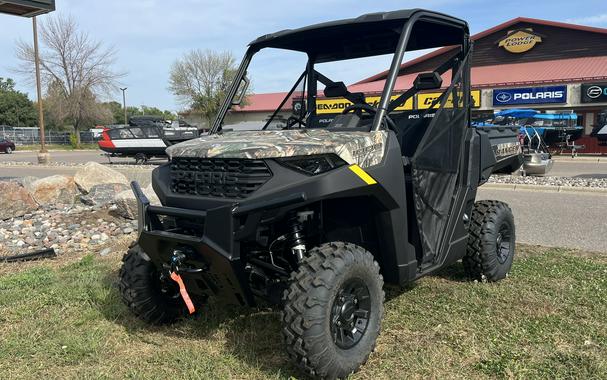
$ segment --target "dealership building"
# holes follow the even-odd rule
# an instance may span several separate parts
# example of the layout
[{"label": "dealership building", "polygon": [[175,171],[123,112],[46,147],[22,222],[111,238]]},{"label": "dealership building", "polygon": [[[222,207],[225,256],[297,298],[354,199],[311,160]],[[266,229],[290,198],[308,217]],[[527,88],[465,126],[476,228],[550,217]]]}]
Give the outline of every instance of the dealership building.
[{"label": "dealership building", "polygon": [[[496,111],[512,108],[530,108],[543,112],[575,112],[578,116],[578,125],[584,126],[584,136],[576,142],[586,146],[582,153],[607,153],[607,147],[599,145],[595,138],[589,136],[599,120],[599,114],[607,111],[607,29],[519,17],[472,36],[474,47],[472,63],[472,81],[474,105],[473,117],[480,118],[491,115]],[[453,47],[445,47],[405,63],[401,67],[394,92],[403,92],[411,87],[418,73],[432,71],[453,54]],[[277,108],[284,97],[285,93],[254,94],[248,97],[247,105],[232,111],[227,122],[262,121]],[[387,73],[383,71],[349,86],[350,92],[363,92],[369,97],[380,96]],[[405,107],[418,109],[427,108],[440,93],[417,94]],[[344,101],[337,99],[323,99],[319,93],[317,113],[333,113],[335,102]],[[287,117],[293,105],[289,104],[283,115]],[[444,86],[449,86],[448,73],[444,76]]]}]

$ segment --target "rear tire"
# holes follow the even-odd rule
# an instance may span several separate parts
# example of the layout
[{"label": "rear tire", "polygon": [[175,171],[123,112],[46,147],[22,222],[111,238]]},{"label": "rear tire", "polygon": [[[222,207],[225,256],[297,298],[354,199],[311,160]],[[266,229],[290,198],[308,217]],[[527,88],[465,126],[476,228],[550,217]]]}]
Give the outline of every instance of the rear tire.
[{"label": "rear tire", "polygon": [[132,313],[145,322],[152,324],[164,324],[173,322],[187,314],[187,309],[179,294],[178,287],[169,279],[162,281],[160,275],[151,261],[144,259],[140,252],[139,246],[134,244],[123,257],[123,264],[119,272],[119,282],[118,286],[124,303],[128,306]]},{"label": "rear tire", "polygon": [[298,270],[292,274],[290,286],[283,295],[284,308],[282,315],[283,326],[282,330],[287,352],[297,365],[312,376],[331,379],[345,377],[359,369],[367,360],[374,348],[379,334],[384,308],[383,279],[379,272],[379,266],[371,254],[362,248],[352,244],[340,242],[334,242],[322,245],[309,251],[308,256],[301,262]]},{"label": "rear tire", "polygon": [[465,272],[471,278],[477,280],[498,281],[506,277],[511,268],[515,252],[515,226],[512,211],[506,203],[493,200],[483,200],[475,203],[470,223],[467,251],[463,261]]}]

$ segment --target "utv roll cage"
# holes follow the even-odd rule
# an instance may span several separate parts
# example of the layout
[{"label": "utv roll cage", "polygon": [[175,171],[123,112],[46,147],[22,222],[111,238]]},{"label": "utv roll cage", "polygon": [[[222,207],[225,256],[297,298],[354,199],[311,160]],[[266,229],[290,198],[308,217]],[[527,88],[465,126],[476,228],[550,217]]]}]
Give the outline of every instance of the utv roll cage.
[{"label": "utv roll cage", "polygon": [[[391,102],[391,97],[405,52],[409,51],[457,45],[462,46],[456,55],[435,70],[440,75],[452,68],[452,78],[471,51],[468,26],[465,21],[440,13],[419,9],[388,12],[367,14],[354,18],[323,23],[296,29],[288,29],[259,37],[250,43],[233,82],[210,130],[210,135],[220,131],[225,117],[246,76],[247,69],[254,55],[262,49],[273,48],[304,52],[308,57],[306,72],[298,79],[298,83],[306,73],[309,79],[316,77],[326,85],[330,80],[314,70],[315,64],[394,53],[371,129],[375,131],[380,129],[387,115],[423,87],[414,87]],[[305,91],[307,112],[315,113],[317,88],[315,80],[308,80]],[[288,95],[279,108],[287,101]]]}]

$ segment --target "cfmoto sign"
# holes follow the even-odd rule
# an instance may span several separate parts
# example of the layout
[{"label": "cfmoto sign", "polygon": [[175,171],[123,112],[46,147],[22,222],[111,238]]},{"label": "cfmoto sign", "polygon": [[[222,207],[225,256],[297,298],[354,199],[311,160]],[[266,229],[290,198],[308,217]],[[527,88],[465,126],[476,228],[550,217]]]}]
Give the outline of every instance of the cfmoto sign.
[{"label": "cfmoto sign", "polygon": [[594,83],[590,84],[583,84],[581,90],[581,99],[582,103],[586,103],[607,102],[607,83]]}]

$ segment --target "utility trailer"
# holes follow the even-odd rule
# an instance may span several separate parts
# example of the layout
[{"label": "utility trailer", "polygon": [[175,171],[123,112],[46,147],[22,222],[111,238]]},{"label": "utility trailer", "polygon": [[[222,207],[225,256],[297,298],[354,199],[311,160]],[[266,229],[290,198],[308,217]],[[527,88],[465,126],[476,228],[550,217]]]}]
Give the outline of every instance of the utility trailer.
[{"label": "utility trailer", "polygon": [[[123,259],[119,285],[123,299],[135,315],[150,323],[167,323],[192,313],[212,296],[216,301],[251,306],[272,303],[282,310],[282,332],[288,354],[301,369],[318,378],[340,378],[360,369],[372,351],[379,333],[384,310],[384,284],[403,285],[461,260],[470,279],[496,281],[506,278],[515,253],[515,223],[509,207],[500,201],[475,201],[477,189],[495,171],[521,167],[522,157],[517,130],[482,131],[471,127],[470,62],[472,48],[467,22],[440,13],[416,9],[372,14],[264,35],[251,43],[208,135],[168,147],[170,162],[153,170],[151,184],[163,205],[151,205],[136,182],[131,185],[138,201],[139,236]],[[247,70],[252,59],[264,49],[285,49],[306,54],[307,64],[273,115],[258,131],[222,131],[227,110],[242,100],[248,83]],[[378,104],[367,104],[364,94],[350,92],[343,82],[332,80],[320,72],[321,63],[337,62],[392,53],[391,63]],[[405,51],[434,48],[451,45],[453,56],[434,70],[419,74],[408,90],[398,95],[393,91]],[[327,97],[343,97],[353,103],[326,126],[316,125],[316,97],[320,90]],[[419,91],[441,89],[445,90],[428,111],[414,115],[396,110]],[[304,100],[282,130],[266,129],[302,83]]]}]

